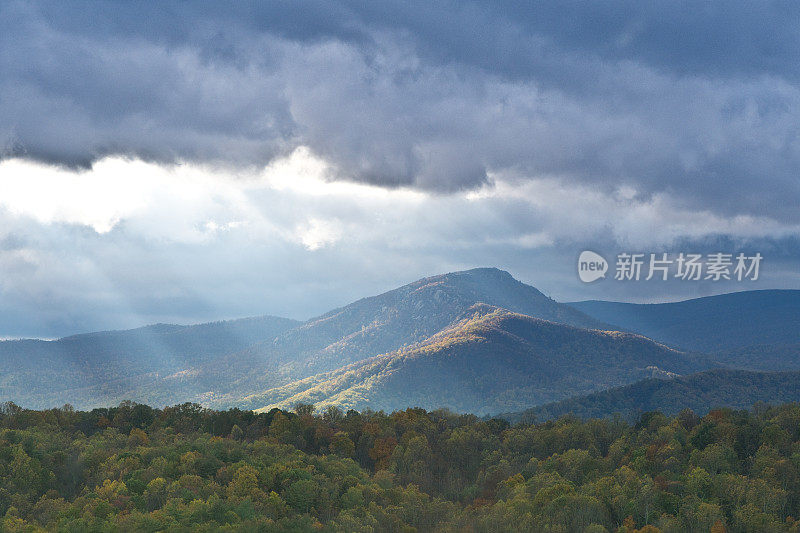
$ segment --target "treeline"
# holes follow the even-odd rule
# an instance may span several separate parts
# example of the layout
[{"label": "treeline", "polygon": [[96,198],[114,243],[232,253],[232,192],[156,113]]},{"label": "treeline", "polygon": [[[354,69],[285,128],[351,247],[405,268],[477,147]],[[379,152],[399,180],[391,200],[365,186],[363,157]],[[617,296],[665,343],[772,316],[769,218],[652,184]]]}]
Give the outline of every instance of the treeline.
[{"label": "treeline", "polygon": [[132,403],[82,413],[68,407],[34,412],[9,403],[0,407],[0,527],[4,531],[162,531],[557,531],[561,532],[798,531],[800,512],[800,406],[792,404],[749,411],[715,410],[702,418],[687,410],[673,417],[648,412],[632,425],[620,419],[582,421],[567,417],[541,424],[510,425],[502,420],[413,409],[391,413],[342,411],[332,407],[319,414],[310,405],[298,405],[294,412],[210,411],[192,403],[158,410]]}]

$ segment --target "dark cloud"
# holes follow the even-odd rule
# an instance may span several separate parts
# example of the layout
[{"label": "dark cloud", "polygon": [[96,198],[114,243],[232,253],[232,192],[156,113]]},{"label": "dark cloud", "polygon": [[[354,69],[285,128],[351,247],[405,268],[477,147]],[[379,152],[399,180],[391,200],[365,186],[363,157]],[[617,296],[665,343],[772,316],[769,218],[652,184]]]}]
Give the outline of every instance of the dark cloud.
[{"label": "dark cloud", "polygon": [[303,144],[336,166],[338,177],[393,187],[404,185],[432,191],[451,191],[479,186],[498,172],[518,181],[545,176],[610,190],[628,184],[644,197],[665,192],[687,205],[726,214],[766,215],[785,221],[797,221],[800,198],[799,78],[800,8],[793,2],[642,2],[621,0],[613,2],[186,2],[4,2],[0,8],[0,151],[5,154],[83,169],[105,155],[121,155],[168,163],[185,160],[257,168]]}]

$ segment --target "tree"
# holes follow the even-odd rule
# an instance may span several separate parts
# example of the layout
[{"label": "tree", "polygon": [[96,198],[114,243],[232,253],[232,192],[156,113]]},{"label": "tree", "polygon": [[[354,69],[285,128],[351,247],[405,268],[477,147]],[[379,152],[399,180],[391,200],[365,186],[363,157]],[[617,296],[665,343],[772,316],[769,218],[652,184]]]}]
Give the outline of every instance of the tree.
[{"label": "tree", "polygon": [[312,416],[315,410],[315,406],[313,404],[303,403],[302,402],[295,405],[294,409],[297,414],[302,417],[308,417]]}]

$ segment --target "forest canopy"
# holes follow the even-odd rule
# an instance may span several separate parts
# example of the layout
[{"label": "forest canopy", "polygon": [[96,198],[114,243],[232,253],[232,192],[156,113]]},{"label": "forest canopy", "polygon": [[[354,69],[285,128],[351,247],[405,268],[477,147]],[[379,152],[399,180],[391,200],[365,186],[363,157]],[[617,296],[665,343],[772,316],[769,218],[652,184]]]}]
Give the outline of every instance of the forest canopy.
[{"label": "forest canopy", "polygon": [[794,404],[743,411],[714,410],[702,418],[687,410],[671,417],[650,411],[631,424],[620,419],[586,420],[567,417],[545,423],[512,425],[502,420],[409,408],[395,413],[343,411],[332,407],[318,414],[311,405],[298,405],[293,412],[277,410],[259,414],[242,410],[213,411],[192,403],[160,409],[127,402],[116,407],[82,412],[68,406],[38,412],[7,403],[0,409],[0,523],[4,531],[61,530],[212,531],[225,530],[270,531],[622,531],[799,531],[800,510],[800,406]]}]

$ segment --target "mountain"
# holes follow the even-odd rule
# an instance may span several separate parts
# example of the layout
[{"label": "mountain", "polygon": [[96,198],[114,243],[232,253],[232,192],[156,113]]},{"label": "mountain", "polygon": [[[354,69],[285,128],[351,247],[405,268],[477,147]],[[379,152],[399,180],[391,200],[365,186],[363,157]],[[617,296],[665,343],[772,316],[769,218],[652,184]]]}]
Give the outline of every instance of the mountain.
[{"label": "mountain", "polygon": [[534,317],[585,328],[603,328],[607,326],[577,310],[548,298],[538,290],[515,279],[507,272],[493,268],[478,268],[425,278],[379,295],[362,299],[313,319],[269,341],[257,344],[241,352],[232,354],[203,368],[197,378],[207,383],[222,385],[211,401],[214,406],[237,405],[242,391],[263,390],[320,373],[334,370],[346,365],[421,342],[440,331],[478,302]]},{"label": "mountain", "polygon": [[[645,305],[598,302],[558,303],[500,269],[481,268],[425,278],[379,295],[364,298],[303,323],[269,316],[189,326],[159,324],[133,330],[90,333],[52,341],[30,340],[0,342],[0,400],[11,400],[32,407],[48,407],[68,402],[82,408],[114,404],[126,399],[158,405],[195,402],[214,407],[260,408],[306,402],[388,410],[417,405],[427,408],[447,407],[460,412],[492,413],[509,412],[631,383],[650,376],[665,377],[722,367],[763,370],[773,368],[800,369],[800,291],[753,291],[666,304]],[[682,346],[690,350],[709,350],[707,356],[675,349]],[[607,323],[618,324],[629,333],[612,332]],[[637,333],[665,342],[672,349]]]},{"label": "mountain", "polygon": [[82,406],[106,405],[124,399],[141,398],[141,387],[161,376],[168,376],[208,362],[219,356],[242,349],[264,339],[269,339],[301,323],[294,320],[270,316],[257,317],[185,326],[180,325],[158,324],[130,330],[101,332],[76,335],[52,341],[27,339],[0,342],[0,400],[11,400],[32,407],[49,407],[69,402]]},{"label": "mountain", "polygon": [[635,332],[680,349],[708,352],[722,352],[757,345],[787,345],[800,343],[800,290],[759,290],[739,292],[693,299],[674,303],[650,304],[638,304],[598,301],[588,301],[569,303],[572,307],[600,321],[612,324],[622,329]]},{"label": "mountain", "polygon": [[516,280],[509,273],[493,268],[481,268],[429,277],[376,296],[363,299],[303,323],[271,317],[248,319],[195,326],[156,325],[122,332],[103,332],[69,337],[50,342],[33,340],[0,342],[0,399],[12,399],[31,407],[47,407],[68,402],[82,408],[112,404],[126,398],[159,406],[192,401],[215,407],[241,406],[243,397],[414,344],[431,337],[478,302],[499,306],[524,314],[583,327],[605,327],[602,323],[568,306],[554,301],[534,288]]},{"label": "mountain", "polygon": [[419,344],[295,382],[246,398],[243,406],[249,408],[289,407],[299,402],[313,403],[320,408],[333,403],[344,408],[393,410],[414,406],[430,409],[445,407],[456,411],[482,414],[508,411],[631,382],[653,374],[692,372],[707,367],[708,362],[671,349],[636,334],[584,329],[540,319],[480,303],[470,308],[446,328]]},{"label": "mountain", "polygon": [[571,414],[583,419],[608,417],[618,413],[628,420],[635,420],[643,412],[658,410],[666,414],[674,414],[686,408],[692,409],[697,415],[704,415],[713,408],[726,407],[737,409],[747,409],[758,403],[776,404],[800,401],[800,372],[758,372],[724,369],[716,369],[670,379],[646,379],[633,384],[544,405],[517,413],[500,415],[512,422],[524,422],[543,421]]}]

